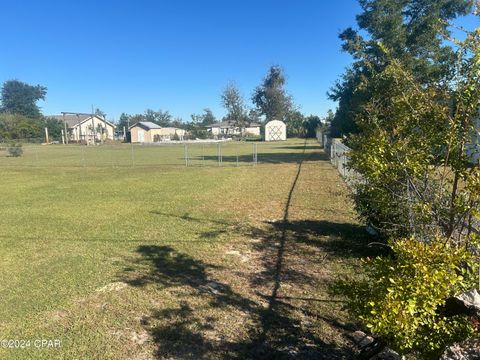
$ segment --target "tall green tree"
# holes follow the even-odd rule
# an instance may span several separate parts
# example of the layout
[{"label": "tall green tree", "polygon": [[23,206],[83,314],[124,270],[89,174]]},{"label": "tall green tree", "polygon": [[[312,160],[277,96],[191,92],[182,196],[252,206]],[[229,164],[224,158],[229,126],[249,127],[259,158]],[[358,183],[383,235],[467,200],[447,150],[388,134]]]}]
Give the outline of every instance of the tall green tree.
[{"label": "tall green tree", "polygon": [[261,85],[257,86],[252,97],[252,101],[256,106],[259,113],[265,116],[267,122],[275,119],[285,121],[289,113],[292,109],[292,100],[284,88],[286,81],[285,75],[283,69],[277,65],[273,65],[269,69]]},{"label": "tall green tree", "polygon": [[170,125],[173,127],[179,128],[183,128],[185,124],[182,118],[181,117],[177,117],[171,121]]},{"label": "tall green tree", "polygon": [[335,113],[330,109],[327,111],[327,115],[322,119],[322,125],[326,126],[330,126],[332,122],[335,117]]},{"label": "tall green tree", "polygon": [[454,316],[448,315],[445,307],[448,300],[478,286],[480,239],[477,229],[480,222],[480,163],[471,164],[464,148],[480,130],[478,120],[480,105],[480,27],[468,34],[465,41],[458,41],[457,61],[453,70],[453,76],[447,87],[440,83],[425,84],[415,72],[385,47],[385,57],[390,60],[384,69],[376,72],[361,85],[373,89],[372,95],[357,120],[361,132],[351,136],[350,167],[357,172],[359,181],[353,184],[355,202],[360,215],[378,229],[390,242],[394,258],[380,258],[365,262],[367,274],[359,280],[345,282],[342,291],[348,297],[347,308],[362,320],[383,343],[404,355],[413,353],[421,358],[439,358],[446,345],[480,335],[467,314],[460,312]]},{"label": "tall green tree", "polygon": [[191,125],[197,126],[198,127],[202,127],[202,128],[208,125],[213,124],[217,122],[217,120],[212,111],[210,108],[204,108],[202,114],[191,114]]},{"label": "tall green tree", "polygon": [[130,135],[129,126],[133,124],[131,118],[131,116],[126,113],[123,112],[120,116],[119,120],[117,124],[117,130],[121,131],[123,135],[124,128],[125,130],[125,139],[128,143],[130,140]]},{"label": "tall green tree", "polygon": [[172,115],[173,114],[170,114],[168,110],[164,111],[162,111],[161,109],[157,111],[156,122],[159,125],[163,127],[167,127],[172,126],[173,122],[175,121]]},{"label": "tall green tree", "polygon": [[311,116],[306,117],[304,121],[305,135],[307,137],[312,138],[316,137],[316,132],[317,128],[321,125],[322,122],[319,116],[313,115],[309,115]]},{"label": "tall green tree", "polygon": [[9,80],[3,83],[1,91],[1,111],[21,115],[31,118],[41,118],[41,111],[37,104],[38,100],[44,100],[47,91],[46,87],[39,85],[33,86],[17,80]]},{"label": "tall green tree", "polygon": [[146,121],[150,121],[148,120],[147,120],[145,115],[143,114],[137,114],[129,116],[130,123],[130,127],[131,126],[139,122]]},{"label": "tall green tree", "polygon": [[118,129],[123,131],[124,126],[128,131],[129,124],[130,125],[131,125],[130,121],[130,117],[128,114],[124,113],[123,112],[120,116],[117,126]]},{"label": "tall green tree", "polygon": [[[64,128],[64,122],[55,118],[50,118],[46,117],[44,120],[44,127],[47,127],[50,140],[60,140],[62,131]],[[39,133],[39,138],[43,138],[43,133]],[[43,130],[44,129],[39,130],[42,132]]]},{"label": "tall green tree", "polygon": [[227,111],[226,117],[230,120],[234,122],[235,126],[239,128],[242,133],[246,126],[247,120],[247,112],[244,99],[240,91],[234,82],[230,82],[225,88],[221,94],[221,98],[222,104]]},{"label": "tall green tree", "polygon": [[338,101],[339,106],[332,124],[332,135],[337,136],[359,132],[358,126],[355,121],[364,105],[374,96],[373,89],[369,88],[364,81],[388,66],[389,60],[385,55],[384,48],[388,48],[390,56],[400,62],[421,84],[440,83],[446,86],[451,78],[455,59],[454,50],[444,41],[450,35],[449,26],[450,22],[459,16],[467,14],[471,10],[473,1],[468,0],[358,0],[363,12],[357,16],[358,31],[350,27],[339,35],[343,43],[343,50],[352,55],[354,62],[330,91],[329,96],[333,101]]},{"label": "tall green tree", "polygon": [[157,124],[163,127],[166,127],[171,126],[172,120],[173,120],[173,116],[168,112],[170,111],[162,111],[161,109],[157,111],[155,111],[151,109],[147,109],[145,112],[144,116],[145,120],[142,121],[149,121]]},{"label": "tall green tree", "polygon": [[251,123],[256,123],[258,124],[262,122],[259,112],[255,109],[249,109],[248,114],[248,122]]},{"label": "tall green tree", "polygon": [[191,121],[188,123],[192,126],[197,126],[195,127],[201,126],[202,120],[203,120],[203,116],[200,114],[192,114],[190,115]]},{"label": "tall green tree", "polygon": [[106,117],[106,113],[100,109],[98,108],[96,108],[94,114],[101,117],[101,118],[105,119]]},{"label": "tall green tree", "polygon": [[206,108],[204,109],[203,110],[204,114],[202,116],[202,125],[205,126],[213,124],[217,122],[217,120],[212,111],[210,108]]},{"label": "tall green tree", "polygon": [[287,137],[303,137],[305,134],[305,117],[300,111],[296,110],[291,110],[286,116],[284,120],[287,126]]}]

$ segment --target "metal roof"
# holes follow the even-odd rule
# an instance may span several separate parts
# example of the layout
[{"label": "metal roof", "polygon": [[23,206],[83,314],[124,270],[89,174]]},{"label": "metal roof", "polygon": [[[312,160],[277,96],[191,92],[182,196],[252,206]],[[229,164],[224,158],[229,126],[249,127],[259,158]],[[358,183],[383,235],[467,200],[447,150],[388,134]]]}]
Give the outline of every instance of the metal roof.
[{"label": "metal roof", "polygon": [[147,130],[156,129],[161,129],[162,127],[157,124],[156,124],[152,122],[145,122],[141,121],[143,122],[139,122],[129,127],[131,128],[135,126],[140,126]]}]

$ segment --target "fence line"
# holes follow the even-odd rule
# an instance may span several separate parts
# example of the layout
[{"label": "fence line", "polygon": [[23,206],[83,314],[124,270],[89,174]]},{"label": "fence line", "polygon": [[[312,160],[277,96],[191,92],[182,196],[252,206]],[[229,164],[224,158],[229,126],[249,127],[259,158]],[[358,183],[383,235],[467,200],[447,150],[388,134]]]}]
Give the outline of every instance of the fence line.
[{"label": "fence line", "polygon": [[360,175],[348,166],[350,159],[349,152],[352,150],[342,142],[342,139],[338,138],[332,138],[325,134],[321,132],[317,132],[317,139],[321,146],[325,151],[329,158],[332,165],[337,168],[338,172],[349,186],[352,186],[354,182],[358,181],[360,179]]},{"label": "fence line", "polygon": [[[257,143],[248,141],[198,142],[172,142],[149,144],[106,143],[94,145],[76,144],[42,144],[43,139],[0,139],[0,167],[11,166],[56,167],[131,167],[172,165],[189,167],[194,166],[216,166],[221,167],[236,166],[254,166],[258,164]],[[276,154],[268,154],[266,150],[261,159],[270,160],[268,156],[274,156],[271,160],[275,160]]]},{"label": "fence line", "polygon": [[[329,157],[331,164],[336,167],[342,177],[348,186],[351,187],[357,182],[361,180],[361,176],[347,165],[350,161],[349,152],[352,150],[342,142],[342,139],[338,138],[331,138],[324,134],[318,131],[317,135],[317,139],[321,146]],[[471,225],[470,230],[480,235],[480,221],[474,221]],[[374,231],[370,226],[370,230]]]}]

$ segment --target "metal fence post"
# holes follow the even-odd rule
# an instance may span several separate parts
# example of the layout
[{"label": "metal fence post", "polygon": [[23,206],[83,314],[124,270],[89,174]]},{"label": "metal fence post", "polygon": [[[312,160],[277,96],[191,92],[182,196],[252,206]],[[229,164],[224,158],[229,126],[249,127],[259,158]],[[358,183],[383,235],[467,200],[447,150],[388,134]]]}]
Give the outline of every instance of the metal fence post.
[{"label": "metal fence post", "polygon": [[84,150],[83,144],[80,144],[82,156],[82,163],[83,167],[86,167],[85,148]]},{"label": "metal fence post", "polygon": [[135,165],[134,152],[133,144],[130,140],[131,146],[131,153],[132,163],[132,167],[136,166]]},{"label": "metal fence post", "polygon": [[222,158],[222,143],[217,143],[217,148],[218,162],[218,166],[221,166],[222,164],[223,159]]},{"label": "metal fence post", "polygon": [[36,144],[32,145],[35,147],[35,152],[36,164],[34,165],[39,166],[38,162],[39,162],[38,154],[38,150]]},{"label": "metal fence post", "polygon": [[110,149],[111,160],[112,164],[112,168],[115,168],[115,164],[114,151],[113,153],[112,149]]}]

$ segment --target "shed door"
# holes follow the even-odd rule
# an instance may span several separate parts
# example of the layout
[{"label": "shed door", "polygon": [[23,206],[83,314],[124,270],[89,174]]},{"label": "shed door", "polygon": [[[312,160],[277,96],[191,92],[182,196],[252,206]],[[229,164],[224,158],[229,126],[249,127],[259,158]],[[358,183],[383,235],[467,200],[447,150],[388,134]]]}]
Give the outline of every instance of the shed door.
[{"label": "shed door", "polygon": [[144,131],[142,130],[138,130],[138,142],[144,142]]}]

